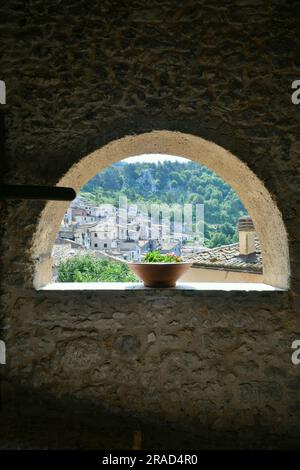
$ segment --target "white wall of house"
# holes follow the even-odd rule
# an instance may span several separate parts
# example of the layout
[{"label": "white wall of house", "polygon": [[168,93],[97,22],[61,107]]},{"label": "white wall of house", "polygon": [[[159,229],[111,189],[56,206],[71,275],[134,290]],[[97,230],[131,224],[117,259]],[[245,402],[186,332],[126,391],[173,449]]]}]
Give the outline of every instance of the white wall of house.
[{"label": "white wall of house", "polygon": [[105,251],[107,250],[111,250],[111,246],[112,240],[108,239],[91,238],[91,248],[97,250]]},{"label": "white wall of house", "polygon": [[102,205],[93,208],[94,210],[95,215],[98,217],[112,217],[116,215],[117,211],[117,210],[113,205],[109,204],[100,204]]},{"label": "white wall of house", "polygon": [[96,222],[97,220],[98,219],[94,216],[88,215],[73,215],[73,219],[76,223],[80,224],[84,224]]},{"label": "white wall of house", "polygon": [[97,226],[90,230],[91,248],[102,250],[110,250],[112,242],[117,239],[117,228],[115,225],[99,224]]}]

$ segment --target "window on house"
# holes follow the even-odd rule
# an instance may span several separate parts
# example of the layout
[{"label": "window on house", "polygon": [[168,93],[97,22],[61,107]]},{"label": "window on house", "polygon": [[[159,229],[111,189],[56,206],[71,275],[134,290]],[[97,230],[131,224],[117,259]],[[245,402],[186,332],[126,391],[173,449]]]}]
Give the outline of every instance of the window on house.
[{"label": "window on house", "polygon": [[96,243],[95,242],[94,247],[98,247],[98,244]]}]

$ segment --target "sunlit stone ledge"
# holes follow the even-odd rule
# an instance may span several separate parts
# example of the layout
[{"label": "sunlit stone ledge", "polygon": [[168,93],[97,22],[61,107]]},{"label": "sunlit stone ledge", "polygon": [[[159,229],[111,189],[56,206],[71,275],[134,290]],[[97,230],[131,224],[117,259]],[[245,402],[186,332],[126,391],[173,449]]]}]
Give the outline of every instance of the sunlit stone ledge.
[{"label": "sunlit stone ledge", "polygon": [[[44,291],[62,291],[95,290],[107,291],[114,290],[120,290],[124,291],[129,290],[162,290],[161,288],[147,288],[141,283],[108,282],[93,282],[71,283],[65,282],[67,283],[54,283],[48,284],[38,289]],[[284,290],[262,283],[203,283],[205,282],[198,283],[178,283],[176,287],[164,289],[163,290],[185,290],[208,291],[277,291]]]}]

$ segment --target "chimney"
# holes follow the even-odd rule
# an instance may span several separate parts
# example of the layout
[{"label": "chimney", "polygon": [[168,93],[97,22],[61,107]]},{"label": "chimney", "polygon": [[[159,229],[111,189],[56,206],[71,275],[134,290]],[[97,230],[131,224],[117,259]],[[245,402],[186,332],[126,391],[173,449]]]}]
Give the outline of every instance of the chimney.
[{"label": "chimney", "polygon": [[256,252],[255,243],[255,229],[251,217],[245,216],[240,218],[238,222],[239,244],[239,249],[240,255],[249,255]]}]

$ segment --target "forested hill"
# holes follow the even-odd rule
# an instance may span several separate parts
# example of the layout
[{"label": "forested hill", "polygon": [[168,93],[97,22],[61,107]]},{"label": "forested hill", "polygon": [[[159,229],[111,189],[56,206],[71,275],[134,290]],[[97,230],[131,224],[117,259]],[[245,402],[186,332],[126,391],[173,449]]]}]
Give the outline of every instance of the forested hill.
[{"label": "forested hill", "polygon": [[108,202],[118,207],[119,194],[125,194],[130,202],[136,202],[140,200],[147,202],[157,202],[170,204],[175,203],[205,203],[205,245],[212,247],[237,242],[236,226],[239,216],[247,214],[239,198],[232,188],[207,168],[191,161],[186,163],[166,161],[157,163],[131,163],[119,162],[99,173],[88,182],[82,189],[80,193],[87,200],[96,204]]}]

